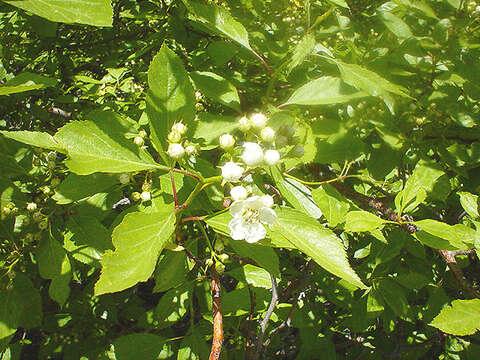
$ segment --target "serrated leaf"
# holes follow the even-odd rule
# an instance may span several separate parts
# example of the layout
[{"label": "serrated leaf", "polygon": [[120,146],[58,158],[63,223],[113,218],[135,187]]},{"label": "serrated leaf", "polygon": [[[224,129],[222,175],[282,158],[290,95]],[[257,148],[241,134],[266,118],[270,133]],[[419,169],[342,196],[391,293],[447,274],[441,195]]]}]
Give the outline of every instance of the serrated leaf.
[{"label": "serrated leaf", "polygon": [[50,134],[42,132],[30,131],[0,131],[2,135],[13,140],[26,144],[42,148],[51,150],[55,150],[63,153],[65,150],[62,145],[57,142]]},{"label": "serrated leaf", "polygon": [[312,190],[312,195],[313,199],[320,209],[331,227],[334,227],[338,224],[343,223],[350,207],[350,205],[345,197],[341,194],[333,187],[327,184],[325,184],[316,189]]},{"label": "serrated leaf", "polygon": [[353,88],[345,83],[339,78],[328,76],[324,76],[309,82],[294,91],[290,97],[282,106],[291,104],[304,105],[319,105],[345,103],[358,98],[369,96],[366,93],[357,91]]},{"label": "serrated leaf", "polygon": [[59,204],[68,204],[74,202],[78,202],[88,198],[93,195],[100,193],[110,188],[115,184],[118,183],[118,178],[109,174],[96,173],[85,176],[82,176],[74,174],[69,174],[56,190],[52,198]]},{"label": "serrated leaf", "polygon": [[[0,85],[0,95],[6,95],[24,92],[28,91],[41,89],[47,87],[51,87],[56,85],[56,80],[43,76],[37,74],[29,73],[21,73],[10,80],[4,85]],[[20,3],[17,0],[16,3]]]},{"label": "serrated leaf", "polygon": [[373,214],[366,211],[350,211],[346,216],[345,231],[353,232],[357,232],[372,231],[386,222],[386,221],[380,218]]},{"label": "serrated leaf", "polygon": [[226,37],[238,43],[252,52],[254,50],[250,47],[248,33],[242,24],[235,20],[225,8],[212,5],[206,5],[193,1],[184,1],[185,5],[190,12],[189,19],[199,23],[206,27],[208,30],[214,34]]},{"label": "serrated leaf", "polygon": [[276,211],[278,218],[273,230],[276,233],[282,236],[298,249],[318,263],[322,267],[326,270],[355,286],[361,288],[366,288],[358,276],[348,263],[346,252],[340,239],[330,230],[322,226],[314,219],[296,210],[285,208],[277,208]]},{"label": "serrated leaf", "polygon": [[125,335],[118,338],[113,342],[115,351],[115,360],[153,360],[158,359],[158,357],[163,348],[162,346],[166,341],[158,335],[146,333],[132,333],[134,334]]},{"label": "serrated leaf", "polygon": [[452,302],[451,306],[446,305],[442,310],[433,320],[429,325],[437,328],[446,333],[460,336],[473,335],[478,330],[480,330],[480,299],[473,299],[471,300],[456,300]]},{"label": "serrated leaf", "polygon": [[64,242],[64,248],[77,260],[93,266],[99,266],[99,261],[104,252],[109,249],[113,249],[110,237],[110,233],[96,218],[91,216],[74,215],[69,218],[66,224],[66,231]]},{"label": "serrated leaf", "polygon": [[212,72],[204,72],[196,71],[189,74],[194,83],[196,88],[200,90],[205,96],[213,101],[224,105],[240,113],[241,112],[240,101],[237,90],[228,80]]},{"label": "serrated leaf", "polygon": [[159,255],[165,245],[170,239],[175,227],[175,214],[172,206],[165,206],[162,211],[151,213],[136,212],[127,214],[122,221],[113,231],[112,240],[116,251],[106,251],[101,260],[102,273],[98,281],[95,285],[95,295],[121,291],[130,287],[141,281],[145,281],[150,278],[154,270]]},{"label": "serrated leaf", "polygon": [[380,12],[380,17],[385,26],[395,35],[400,39],[403,40],[407,39],[413,36],[409,26],[400,18],[390,12],[386,11]]},{"label": "serrated leaf", "polygon": [[97,26],[112,26],[113,9],[109,0],[51,0],[47,1],[39,0],[15,0],[11,1],[4,1],[10,4],[49,20],[57,22],[74,23],[85,24]]},{"label": "serrated leaf", "polygon": [[315,37],[312,33],[307,33],[295,47],[293,50],[292,56],[287,64],[287,75],[296,67],[300,65],[313,51],[315,47],[316,42]]},{"label": "serrated leaf", "polygon": [[[472,243],[477,236],[475,231],[462,224],[451,225],[430,219],[423,220],[417,221],[413,223],[421,230],[415,234],[420,241],[425,242],[430,246],[446,250],[454,249],[465,250],[469,247],[464,242],[468,241]],[[433,236],[447,241],[447,244],[444,244],[435,242],[432,244],[428,243],[424,237],[422,237],[422,230]],[[450,244],[451,248],[448,247]]]},{"label": "serrated leaf", "polygon": [[149,90],[147,96],[147,109],[150,125],[152,140],[159,151],[166,148],[167,145],[166,140],[172,126],[176,122],[181,122],[187,125],[188,130],[187,134],[193,133],[193,126],[192,122],[194,118],[195,110],[194,90],[190,82],[188,75],[180,58],[164,44],[163,45],[152,61],[149,67],[148,74],[148,78]]},{"label": "serrated leaf", "polygon": [[478,197],[477,195],[466,192],[458,192],[458,194],[460,198],[460,202],[463,208],[467,213],[470,216],[475,219],[479,217],[480,215],[478,209]]},{"label": "serrated leaf", "polygon": [[372,96],[379,97],[386,103],[392,113],[394,113],[392,93],[398,95],[405,97],[409,97],[406,90],[400,86],[392,83],[382,77],[376,73],[360,66],[355,64],[349,64],[334,60],[339,68],[343,80],[348,84]]},{"label": "serrated leaf", "polygon": [[146,151],[141,149],[130,140],[125,137],[131,130],[131,126],[117,114],[110,112],[98,112],[89,114],[96,121],[73,121],[64,126],[55,134],[54,139],[63,145],[67,151],[68,157],[66,164],[71,171],[79,175],[87,175],[96,172],[106,172],[117,173],[138,171],[162,167],[155,163],[151,157]]}]

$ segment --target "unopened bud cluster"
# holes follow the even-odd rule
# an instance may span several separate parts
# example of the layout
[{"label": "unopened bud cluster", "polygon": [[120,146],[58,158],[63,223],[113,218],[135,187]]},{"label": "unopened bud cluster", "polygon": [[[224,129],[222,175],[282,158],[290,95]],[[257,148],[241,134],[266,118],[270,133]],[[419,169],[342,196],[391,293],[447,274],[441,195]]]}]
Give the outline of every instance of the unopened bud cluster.
[{"label": "unopened bud cluster", "polygon": [[167,154],[174,160],[178,160],[182,159],[185,155],[192,156],[196,155],[198,152],[198,146],[190,141],[184,139],[187,131],[187,126],[180,122],[173,124],[167,138],[169,145],[167,150]]}]

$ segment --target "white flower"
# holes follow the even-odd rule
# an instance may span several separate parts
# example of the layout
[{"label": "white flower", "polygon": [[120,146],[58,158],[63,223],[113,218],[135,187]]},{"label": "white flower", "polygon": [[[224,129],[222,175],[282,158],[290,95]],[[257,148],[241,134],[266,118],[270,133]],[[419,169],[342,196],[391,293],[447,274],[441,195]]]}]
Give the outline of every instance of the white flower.
[{"label": "white flower", "polygon": [[231,182],[235,182],[239,180],[243,174],[244,170],[244,168],[233,162],[228,162],[223,166],[221,168],[222,176],[225,181]]},{"label": "white flower", "polygon": [[123,185],[128,184],[130,181],[130,175],[126,173],[123,173],[119,175],[119,182]]},{"label": "white flower", "polygon": [[140,147],[144,145],[144,139],[140,136],[135,136],[134,141],[135,144]]},{"label": "white flower", "polygon": [[170,157],[174,159],[179,159],[183,157],[185,153],[185,149],[184,148],[181,144],[175,143],[171,143],[168,148],[167,152]]},{"label": "white flower", "polygon": [[239,123],[239,127],[242,132],[246,132],[251,128],[251,124],[249,119],[248,118],[244,116],[245,117],[240,118]]},{"label": "white flower", "polygon": [[174,125],[173,123],[172,129],[171,127],[172,132],[177,132],[181,135],[184,135],[186,133],[187,129],[187,127],[182,123],[175,123]]},{"label": "white flower", "polygon": [[266,231],[264,224],[271,226],[275,223],[277,215],[271,208],[265,206],[265,204],[261,197],[257,196],[252,196],[247,199],[235,201],[230,207],[229,211],[233,218],[229,223],[230,235],[233,240],[245,240],[249,243],[253,243],[263,239],[266,235]]},{"label": "white flower", "polygon": [[147,201],[151,200],[151,193],[146,191],[145,191],[140,194],[140,199],[143,201]]},{"label": "white flower", "polygon": [[253,127],[257,129],[261,129],[265,127],[267,122],[267,119],[265,115],[261,113],[255,113],[251,115],[250,120],[251,123]]},{"label": "white flower", "polygon": [[232,149],[235,144],[235,139],[232,135],[228,134],[224,134],[219,137],[219,143],[221,148],[225,150]]},{"label": "white flower", "polygon": [[185,147],[185,151],[187,154],[188,155],[194,155],[196,152],[196,147],[193,145],[189,145]]},{"label": "white flower", "polygon": [[247,165],[250,166],[254,166],[259,164],[262,163],[263,159],[263,151],[261,147],[256,143],[249,142],[245,142],[243,146],[244,147],[244,151],[241,157],[243,162]]},{"label": "white flower", "polygon": [[243,200],[247,198],[248,193],[246,188],[242,186],[234,186],[230,191],[231,198],[235,201],[239,200]]},{"label": "white flower", "polygon": [[182,136],[179,132],[175,131],[172,130],[168,135],[168,141],[172,143],[179,143],[181,140]]},{"label": "white flower", "polygon": [[264,155],[264,159],[265,163],[272,166],[273,165],[277,164],[280,159],[280,155],[278,151],[274,150],[267,150]]},{"label": "white flower", "polygon": [[27,211],[32,212],[36,210],[37,208],[37,204],[33,202],[32,203],[28,203],[26,207]]},{"label": "white flower", "polygon": [[272,128],[268,127],[264,127],[266,128],[263,128],[260,134],[261,139],[266,142],[273,142],[275,138],[275,132]]}]

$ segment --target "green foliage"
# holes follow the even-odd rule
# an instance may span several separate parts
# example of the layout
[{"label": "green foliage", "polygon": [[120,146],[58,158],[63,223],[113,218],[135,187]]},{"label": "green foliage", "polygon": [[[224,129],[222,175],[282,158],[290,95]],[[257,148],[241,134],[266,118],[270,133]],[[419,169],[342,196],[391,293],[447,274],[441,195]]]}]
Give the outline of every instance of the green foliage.
[{"label": "green foliage", "polygon": [[221,302],[224,341],[220,358],[339,359],[478,359],[480,355],[479,253],[480,72],[480,5],[479,1],[350,0],[306,1],[210,0],[68,0],[1,0],[0,13],[0,359],[207,359],[214,339],[212,326]]}]

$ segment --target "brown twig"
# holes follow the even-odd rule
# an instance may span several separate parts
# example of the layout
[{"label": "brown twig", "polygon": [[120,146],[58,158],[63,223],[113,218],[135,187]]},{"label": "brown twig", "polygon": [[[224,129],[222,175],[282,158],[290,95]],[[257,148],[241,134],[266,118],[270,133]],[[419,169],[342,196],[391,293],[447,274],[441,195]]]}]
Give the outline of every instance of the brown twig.
[{"label": "brown twig", "polygon": [[221,287],[219,277],[217,272],[213,265],[211,268],[211,282],[212,302],[213,324],[213,336],[211,350],[209,360],[218,360],[220,356],[224,336],[223,329],[223,318],[221,308]]}]

